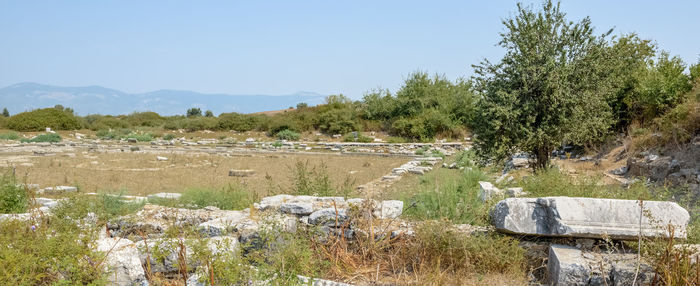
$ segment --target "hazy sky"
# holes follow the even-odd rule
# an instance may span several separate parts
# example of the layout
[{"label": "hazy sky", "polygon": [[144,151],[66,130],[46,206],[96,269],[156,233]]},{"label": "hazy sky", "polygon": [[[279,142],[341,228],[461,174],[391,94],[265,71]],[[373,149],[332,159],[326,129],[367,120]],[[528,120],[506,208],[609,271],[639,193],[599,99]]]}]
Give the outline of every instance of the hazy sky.
[{"label": "hazy sky", "polygon": [[[357,99],[368,89],[380,87],[396,90],[408,73],[418,70],[444,74],[451,79],[472,74],[471,66],[485,57],[494,60],[500,59],[503,51],[495,45],[503,28],[501,20],[514,14],[516,1],[239,1],[0,1],[0,87],[27,81],[64,86],[100,85],[129,92],[142,92],[160,89],[179,89],[215,93],[250,94],[287,94],[299,91],[312,91],[324,94],[342,93]],[[653,39],[664,49],[682,57],[686,62],[697,62],[700,51],[700,1],[568,1],[561,3],[569,18],[576,20],[589,15],[600,34],[613,26],[618,33],[637,32],[641,37]],[[541,1],[524,1],[539,6]]]}]

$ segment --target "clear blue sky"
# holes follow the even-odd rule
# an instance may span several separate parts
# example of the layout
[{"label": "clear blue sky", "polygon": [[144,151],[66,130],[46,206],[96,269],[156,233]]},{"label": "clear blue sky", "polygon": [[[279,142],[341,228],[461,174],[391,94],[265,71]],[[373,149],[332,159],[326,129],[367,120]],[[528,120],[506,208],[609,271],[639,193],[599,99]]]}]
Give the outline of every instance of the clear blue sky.
[{"label": "clear blue sky", "polygon": [[[500,20],[514,14],[516,1],[155,1],[0,1],[0,87],[24,81],[66,86],[100,85],[129,92],[142,92],[160,89],[179,89],[215,93],[248,94],[287,94],[299,91],[312,91],[324,94],[342,93],[356,99],[369,89],[379,87],[396,90],[408,73],[418,70],[443,74],[452,79],[472,74],[471,66],[484,58],[498,60],[503,52],[495,46],[503,27]],[[700,1],[580,1],[566,0],[561,5],[572,20],[589,15],[600,33],[614,26],[617,33],[637,32],[641,37],[654,39],[661,48],[681,57],[687,62],[697,62],[700,51]],[[524,1],[539,6],[541,1]]]}]

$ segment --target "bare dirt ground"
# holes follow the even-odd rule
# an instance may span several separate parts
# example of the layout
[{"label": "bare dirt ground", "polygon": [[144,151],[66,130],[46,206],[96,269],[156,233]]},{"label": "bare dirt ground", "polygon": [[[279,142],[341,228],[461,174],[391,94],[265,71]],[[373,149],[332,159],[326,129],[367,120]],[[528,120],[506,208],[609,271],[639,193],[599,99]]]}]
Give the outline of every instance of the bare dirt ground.
[{"label": "bare dirt ground", "polygon": [[[308,162],[308,166],[319,168],[324,164],[327,168],[327,173],[336,186],[348,181],[354,187],[382,176],[392,169],[406,162],[408,158],[392,157],[337,155],[278,154],[213,154],[193,151],[185,153],[165,152],[156,154],[135,152],[109,153],[86,152],[77,148],[72,152],[66,152],[43,155],[27,154],[2,154],[0,161],[4,161],[7,166],[15,166],[18,178],[32,184],[38,184],[42,187],[60,185],[70,185],[79,186],[82,192],[124,192],[131,195],[146,195],[159,192],[181,192],[189,188],[220,188],[228,186],[242,186],[246,189],[261,194],[288,192],[296,162]],[[228,172],[232,169],[244,169],[255,170],[257,174],[247,177],[229,177]],[[158,161],[157,156],[167,157],[168,161]]]}]

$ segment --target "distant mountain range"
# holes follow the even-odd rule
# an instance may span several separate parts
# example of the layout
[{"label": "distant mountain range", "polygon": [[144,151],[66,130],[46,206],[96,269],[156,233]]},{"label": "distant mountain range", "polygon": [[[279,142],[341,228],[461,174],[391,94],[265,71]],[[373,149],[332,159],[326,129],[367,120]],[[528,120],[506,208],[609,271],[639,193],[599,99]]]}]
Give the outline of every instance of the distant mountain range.
[{"label": "distant mountain range", "polygon": [[138,111],[153,111],[163,115],[180,115],[185,114],[187,109],[194,107],[202,108],[202,112],[209,109],[216,115],[227,112],[250,113],[263,111],[284,109],[295,106],[303,101],[311,106],[322,103],[326,96],[311,92],[299,92],[288,95],[241,95],[219,94],[205,94],[191,91],[169,90],[160,90],[151,92],[132,94],[99,86],[73,87],[63,87],[31,83],[20,83],[0,89],[0,109],[6,107],[13,114],[39,108],[53,107],[58,104],[73,108],[78,115],[97,114],[110,115],[128,114]]}]

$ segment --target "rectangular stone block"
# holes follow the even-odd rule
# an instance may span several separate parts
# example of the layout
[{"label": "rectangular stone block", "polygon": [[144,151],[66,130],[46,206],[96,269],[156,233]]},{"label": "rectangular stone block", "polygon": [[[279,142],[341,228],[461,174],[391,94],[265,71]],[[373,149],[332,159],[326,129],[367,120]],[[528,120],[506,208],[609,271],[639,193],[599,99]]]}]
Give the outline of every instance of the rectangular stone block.
[{"label": "rectangular stone block", "polygon": [[635,240],[641,232],[642,237],[669,237],[667,226],[671,226],[675,229],[674,238],[685,238],[687,234],[687,226],[690,217],[687,211],[674,202],[656,201],[644,201],[641,213],[639,202],[632,200],[562,197],[545,197],[543,198],[510,198],[500,201],[491,211],[491,221],[498,231],[517,234],[541,236],[602,238],[607,237],[612,239]]}]

